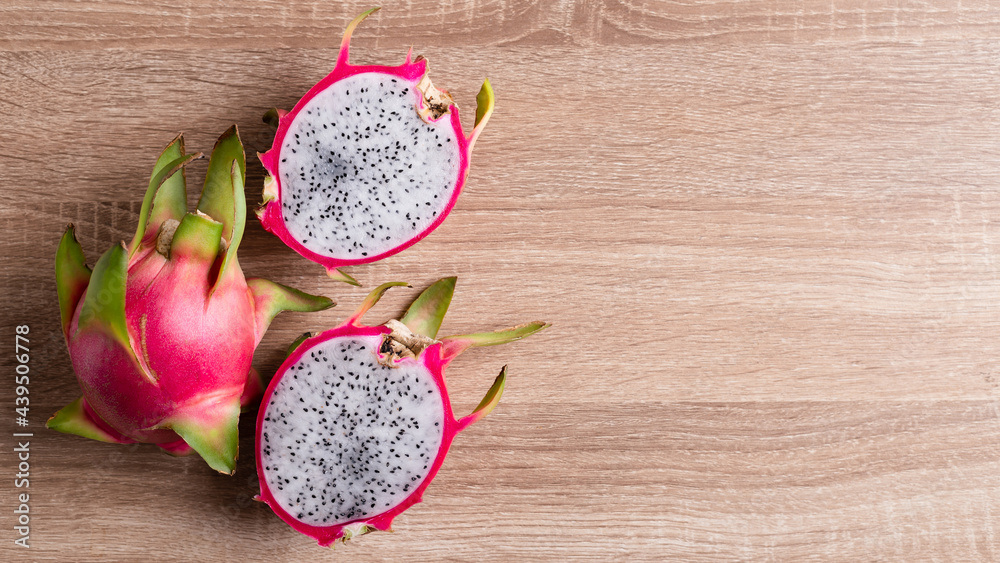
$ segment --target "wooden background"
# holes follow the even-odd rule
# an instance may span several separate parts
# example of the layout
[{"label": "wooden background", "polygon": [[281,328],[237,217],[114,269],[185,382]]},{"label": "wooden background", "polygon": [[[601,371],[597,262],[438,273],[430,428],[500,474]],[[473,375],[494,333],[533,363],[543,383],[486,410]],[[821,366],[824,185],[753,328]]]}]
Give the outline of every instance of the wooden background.
[{"label": "wooden background", "polygon": [[[512,374],[500,408],[460,437],[424,502],[397,519],[393,534],[373,534],[330,552],[288,528],[265,507],[253,502],[252,417],[244,418],[237,476],[221,477],[196,458],[173,460],[152,447],[101,444],[44,430],[44,419],[79,393],[59,331],[52,257],[65,223],[75,221],[89,260],[131,233],[154,156],[180,130],[193,150],[207,150],[228,124],[239,123],[250,155],[270,145],[259,115],[270,106],[289,107],[332,67],[343,26],[367,3],[297,0],[263,2],[2,0],[0,4],[0,253],[4,291],[0,435],[0,555],[4,560],[465,561],[1000,560],[1000,6],[984,0],[524,1],[389,2],[356,33],[355,61],[397,64],[410,45],[429,58],[435,83],[452,91],[470,121],[479,82],[488,75],[497,92],[497,112],[480,139],[467,188],[449,220],[423,243],[381,263],[349,269],[367,288],[334,284],[250,220],[240,255],[245,271],[333,297],[341,306],[319,314],[284,314],[273,324],[254,361],[264,373],[274,372],[284,348],[299,332],[338,324],[373,285],[398,278],[422,287],[444,275],[460,276],[447,333],[542,319],[555,326],[525,342],[467,353],[449,371],[456,409],[472,409],[504,362]],[[13,324],[31,326],[31,551],[13,547]],[[415,290],[398,290],[371,313],[373,320],[399,314]],[[248,203],[258,202],[263,169],[250,160]],[[188,177],[201,178],[204,161]]]}]

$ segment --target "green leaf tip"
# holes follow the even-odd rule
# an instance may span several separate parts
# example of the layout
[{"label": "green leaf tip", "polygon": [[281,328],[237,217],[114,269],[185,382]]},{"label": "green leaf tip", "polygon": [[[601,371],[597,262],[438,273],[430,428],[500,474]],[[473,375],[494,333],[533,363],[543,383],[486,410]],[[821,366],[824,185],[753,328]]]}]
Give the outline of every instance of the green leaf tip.
[{"label": "green leaf tip", "polygon": [[238,455],[238,420],[240,412],[239,398],[222,402],[217,401],[206,404],[202,403],[176,413],[163,422],[162,427],[168,428],[174,431],[189,445],[215,470],[229,475],[234,474]]},{"label": "green leaf tip", "polygon": [[149,244],[156,235],[161,225],[168,219],[180,220],[186,212],[186,190],[183,170],[187,165],[203,156],[200,152],[187,155],[183,154],[183,141],[179,135],[161,154],[157,161],[141,206],[140,215],[135,235],[128,247],[129,257],[133,256],[145,242]]},{"label": "green leaf tip", "polygon": [[362,13],[349,23],[345,30],[342,40],[340,50],[336,64],[336,68],[349,63],[349,51],[350,41],[353,33],[360,23],[368,17],[381,9],[380,7],[374,7]]},{"label": "green leaf tip", "polygon": [[123,243],[112,247],[101,257],[95,265],[77,323],[78,331],[88,330],[98,328],[117,341],[134,357],[128,336],[125,312],[126,284],[128,253]]},{"label": "green leaf tip", "polygon": [[62,329],[64,336],[68,337],[70,324],[74,313],[87,287],[91,277],[91,270],[86,264],[82,248],[75,236],[75,229],[73,225],[69,224],[60,242],[56,255],[56,279]]},{"label": "green leaf tip", "polygon": [[[238,126],[234,124],[227,129],[219,138],[213,148],[209,166],[209,174],[213,173],[217,174],[224,180],[228,174],[230,169],[229,163],[235,160],[240,164],[240,173],[245,176],[245,155],[244,148],[239,133]],[[218,166],[213,172],[212,165],[212,159],[216,160]]]},{"label": "green leaf tip", "polygon": [[442,339],[442,357],[449,361],[470,347],[501,345],[525,338],[550,326],[549,322],[535,321],[506,329],[490,332],[473,333],[446,337]]},{"label": "green leaf tip", "polygon": [[505,365],[480,403],[472,413],[458,421],[460,431],[488,414],[494,410],[498,404],[504,392],[507,373],[507,366]]},{"label": "green leaf tip", "polygon": [[495,96],[489,79],[485,79],[477,96],[477,107],[474,127],[478,127],[484,120],[488,120],[494,109],[495,105]]},{"label": "green leaf tip", "polygon": [[489,390],[474,412],[481,412],[483,416],[490,413],[498,404],[504,390],[508,366],[505,365]]},{"label": "green leaf tip", "polygon": [[[145,235],[154,234],[161,224],[168,219],[181,220],[187,210],[185,169],[183,166],[171,173],[160,182],[153,199],[145,231]],[[162,152],[158,158],[151,177],[151,181],[172,162],[185,156],[185,149],[183,135],[179,134]]]},{"label": "green leaf tip", "polygon": [[471,150],[479,136],[489,120],[494,110],[495,104],[495,98],[493,90],[489,80],[485,79],[483,84],[477,96],[477,103],[476,116],[473,129],[469,138],[469,150]]},{"label": "green leaf tip", "polygon": [[406,282],[387,282],[377,287],[368,294],[365,299],[351,318],[347,322],[347,324],[356,324],[366,312],[376,305],[383,295],[389,288],[402,286],[407,287],[411,286]]},{"label": "green leaf tip", "polygon": [[109,443],[131,443],[131,441],[115,435],[102,428],[100,424],[92,418],[86,410],[84,397],[79,397],[53,415],[46,423],[47,428],[64,433],[77,435],[86,438]]},{"label": "green leaf tip", "polygon": [[400,321],[413,332],[432,339],[436,337],[453,297],[457,277],[448,277],[439,280],[427,288],[413,301]]},{"label": "green leaf tip", "polygon": [[327,268],[327,274],[329,278],[335,281],[346,283],[355,286],[359,287],[362,285],[353,277],[336,268]]},{"label": "green leaf tip", "polygon": [[530,335],[550,326],[552,324],[541,321],[535,321],[506,329],[490,332],[473,333],[469,334],[448,337],[444,340],[465,340],[469,341],[471,346],[488,346],[504,344],[525,338]]},{"label": "green leaf tip", "polygon": [[244,233],[246,217],[246,204],[244,192],[244,183],[246,175],[246,165],[244,149],[237,126],[233,125],[220,136],[213,149],[210,158],[204,186],[197,209],[223,224],[222,236],[226,242],[226,253],[218,276],[221,280],[236,262],[236,253]]},{"label": "green leaf tip", "polygon": [[312,295],[272,281],[260,278],[251,278],[246,281],[253,294],[256,319],[256,327],[258,339],[262,337],[267,328],[276,315],[283,311],[314,312],[331,308],[336,304],[328,297]]}]

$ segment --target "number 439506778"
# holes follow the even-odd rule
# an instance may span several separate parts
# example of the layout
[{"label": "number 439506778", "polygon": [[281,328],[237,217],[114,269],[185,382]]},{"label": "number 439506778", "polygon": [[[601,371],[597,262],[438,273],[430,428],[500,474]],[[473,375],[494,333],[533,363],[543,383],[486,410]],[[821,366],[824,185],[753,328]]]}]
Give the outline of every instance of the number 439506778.
[{"label": "number 439506778", "polygon": [[27,346],[29,340],[26,336],[29,332],[29,325],[20,325],[16,327],[16,339],[15,358],[18,363],[16,367],[16,393],[17,397],[15,398],[16,406],[15,410],[20,417],[27,418],[29,409],[28,389],[29,379],[28,375],[30,370],[28,365],[29,359],[29,349]]}]

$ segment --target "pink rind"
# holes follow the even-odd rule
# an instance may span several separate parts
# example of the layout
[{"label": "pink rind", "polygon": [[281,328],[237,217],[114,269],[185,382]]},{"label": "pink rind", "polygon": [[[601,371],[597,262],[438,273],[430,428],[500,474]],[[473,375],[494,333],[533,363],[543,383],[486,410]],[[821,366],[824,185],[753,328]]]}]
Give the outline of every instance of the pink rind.
[{"label": "pink rind", "polygon": [[[281,204],[282,187],[278,166],[278,155],[290,125],[301,110],[318,94],[339,80],[362,73],[377,72],[396,76],[415,84],[426,73],[426,59],[420,59],[411,63],[409,53],[405,63],[398,66],[367,65],[355,66],[348,63],[346,53],[348,47],[345,40],[337,65],[330,74],[310,89],[289,112],[281,116],[271,149],[259,155],[260,161],[274,181],[277,194],[276,198],[265,203],[258,215],[264,229],[279,237],[284,243],[302,256],[329,269],[375,262],[396,254],[417,243],[436,229],[450,213],[456,203],[468,176],[470,151],[469,139],[463,133],[457,105],[450,105],[448,114],[459,145],[460,164],[453,192],[444,209],[430,225],[416,236],[389,250],[378,255],[356,259],[342,259],[322,255],[308,249],[289,233],[282,217]],[[418,92],[414,103],[421,102]]]},{"label": "pink rind", "polygon": [[[248,381],[254,349],[273,316],[282,310],[317,311],[333,305],[329,299],[310,295],[269,282],[272,303],[258,303],[235,258],[245,219],[245,199],[243,189],[244,150],[235,125],[222,135],[213,152],[201,199],[202,213],[187,213],[183,176],[175,174],[199,153],[183,156],[183,140],[179,135],[159,157],[146,195],[131,251],[122,243],[109,249],[90,272],[70,226],[57,251],[57,282],[60,292],[60,315],[73,367],[83,395],[56,413],[45,425],[53,430],[106,442],[156,444],[175,456],[197,451],[212,468],[230,475],[235,468],[240,397],[248,406],[263,392],[263,384]],[[167,178],[179,179],[168,195],[163,189]],[[173,229],[160,228],[173,218]]]},{"label": "pink rind", "polygon": [[[261,447],[255,448],[255,457],[261,488],[259,499],[267,504],[280,518],[294,529],[317,540],[320,546],[327,547],[345,536],[345,529],[353,525],[364,524],[381,531],[389,530],[395,517],[422,500],[423,493],[433,480],[443,463],[455,435],[463,429],[453,413],[444,378],[444,369],[447,364],[441,357],[439,344],[433,344],[417,359],[408,358],[401,361],[422,361],[432,376],[441,393],[445,424],[440,449],[425,479],[409,496],[391,510],[369,518],[360,519],[325,527],[304,524],[283,509],[272,494],[264,477]],[[261,445],[263,424],[268,404],[275,388],[285,372],[315,345],[330,339],[345,336],[371,336],[388,334],[392,331],[384,326],[372,327],[346,324],[307,339],[290,354],[279,368],[264,394],[258,414],[256,429],[256,443]]]}]

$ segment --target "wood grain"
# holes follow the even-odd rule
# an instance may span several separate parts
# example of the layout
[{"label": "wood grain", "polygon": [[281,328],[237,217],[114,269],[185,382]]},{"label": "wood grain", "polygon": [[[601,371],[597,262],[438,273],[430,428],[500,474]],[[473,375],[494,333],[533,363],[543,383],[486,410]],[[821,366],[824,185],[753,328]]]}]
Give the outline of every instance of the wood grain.
[{"label": "wood grain", "polygon": [[[304,538],[295,537],[264,505],[250,501],[247,492],[257,485],[251,461],[241,460],[235,478],[220,478],[195,458],[172,460],[148,446],[118,447],[59,437],[39,455],[38,467],[80,467],[70,488],[61,476],[44,473],[37,483],[46,501],[39,509],[36,560],[57,560],[72,552],[76,561],[141,560],[154,548],[157,561],[252,559],[274,561],[326,560],[336,556],[376,561],[421,560],[481,560],[484,552],[497,560],[657,561],[662,559],[696,561],[748,559],[920,560],[931,554],[958,561],[997,559],[994,498],[1000,493],[997,404],[988,401],[856,402],[675,403],[661,406],[647,402],[604,405],[571,402],[504,405],[489,422],[462,435],[424,502],[395,521],[395,533],[371,535],[327,553]],[[241,448],[252,447],[248,423]]]},{"label": "wood grain", "polygon": [[[430,59],[435,84],[449,88],[471,121],[474,94],[487,74],[497,91],[498,110],[478,145],[467,189],[447,222],[424,242],[384,262],[349,269],[367,286],[398,278],[420,287],[445,274],[460,277],[445,331],[462,332],[544,318],[555,326],[525,342],[468,353],[453,364],[449,382],[457,410],[472,409],[502,363],[510,363],[510,384],[499,409],[461,437],[423,503],[397,520],[395,534],[368,535],[336,551],[363,560],[588,560],[596,561],[823,560],[1000,560],[1000,156],[996,140],[1000,125],[1000,10],[990,3],[760,2],[472,2],[389,5],[358,32],[354,60],[396,64],[411,44]],[[214,475],[198,458],[169,459],[151,447],[105,445],[43,431],[43,419],[79,394],[59,331],[51,259],[65,223],[74,221],[90,262],[133,231],[145,182],[158,149],[182,129],[192,149],[207,150],[223,129],[238,122],[249,154],[270,146],[260,115],[270,106],[288,107],[331,68],[342,25],[364,7],[357,2],[52,2],[0,5],[0,178],[0,279],[7,299],[0,330],[27,323],[32,329],[33,523],[31,561],[328,560],[331,556],[249,499],[255,491],[250,417],[242,421],[241,462],[234,479]],[[293,337],[340,322],[367,291],[332,283],[250,219],[240,256],[244,271],[332,297],[341,304],[330,312],[280,315],[258,349],[254,366],[272,373]],[[398,315],[413,292],[390,292],[372,316]],[[257,203],[264,170],[250,159],[247,203]],[[0,377],[0,403],[13,412],[13,381]],[[0,547],[4,560],[25,557],[6,533]],[[0,492],[7,507],[15,492],[8,477]],[[204,162],[192,166],[194,185],[204,172]]]},{"label": "wood grain", "polygon": [[[576,46],[678,43],[730,44],[735,43],[845,41],[911,42],[932,39],[994,39],[1000,31],[1000,8],[988,0],[933,2],[838,0],[723,0],[708,2],[698,0],[629,2],[610,0],[465,0],[447,3],[383,2],[384,9],[373,17],[379,26],[358,39],[359,44],[401,47],[423,43],[456,47],[491,45]],[[265,45],[273,47],[338,47],[342,25],[373,5],[370,1],[355,0],[333,3],[310,0],[268,0],[255,2],[179,0],[168,4],[128,0],[8,0],[0,8],[0,50],[138,48],[192,49]]]}]

